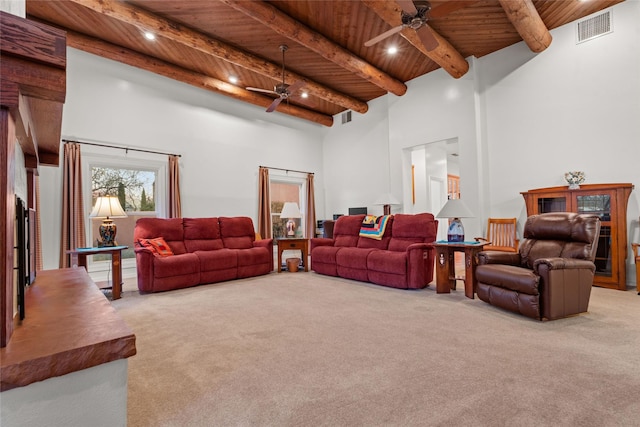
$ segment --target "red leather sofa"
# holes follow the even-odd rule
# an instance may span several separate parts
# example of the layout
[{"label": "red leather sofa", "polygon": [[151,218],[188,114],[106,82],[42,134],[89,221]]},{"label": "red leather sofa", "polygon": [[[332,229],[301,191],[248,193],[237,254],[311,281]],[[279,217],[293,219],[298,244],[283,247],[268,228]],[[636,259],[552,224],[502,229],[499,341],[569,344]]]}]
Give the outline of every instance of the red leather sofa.
[{"label": "red leather sofa", "polygon": [[311,268],[317,273],[372,283],[391,287],[407,289],[420,289],[425,287],[433,280],[434,270],[435,249],[432,244],[436,239],[438,221],[429,212],[419,214],[396,214],[389,219],[382,239],[378,240],[359,236],[360,230],[365,215],[342,216],[334,223],[333,238],[311,238]]},{"label": "red leather sofa", "polygon": [[[222,217],[218,218],[175,218],[171,219],[153,218],[141,218],[136,223],[134,234],[138,287],[141,292],[156,292],[188,287],[200,284],[211,283],[266,274],[274,270],[272,239],[255,240],[255,232],[252,220],[248,217]],[[162,236],[174,254],[169,256],[159,256],[150,249],[140,244],[140,239],[155,239]]]}]

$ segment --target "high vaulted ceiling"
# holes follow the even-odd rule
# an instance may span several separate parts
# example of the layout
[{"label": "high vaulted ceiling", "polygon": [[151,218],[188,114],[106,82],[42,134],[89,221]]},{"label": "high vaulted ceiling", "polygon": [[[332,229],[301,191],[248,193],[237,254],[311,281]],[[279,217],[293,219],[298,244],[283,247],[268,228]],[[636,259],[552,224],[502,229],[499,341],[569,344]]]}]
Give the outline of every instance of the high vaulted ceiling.
[{"label": "high vaulted ceiling", "polygon": [[[416,30],[407,28],[369,47],[363,45],[369,40],[401,24],[401,11],[412,7],[408,0],[254,0],[132,0],[126,1],[104,0],[26,0],[27,17],[66,29],[69,46],[144,69],[266,108],[278,97],[274,94],[247,90],[246,86],[270,90],[282,82],[282,53],[280,46],[285,45],[286,84],[304,81],[304,86],[278,105],[273,114],[284,113],[331,127],[334,115],[347,110],[366,113],[368,101],[390,92],[401,96],[407,91],[405,82],[443,67],[453,78],[459,78],[469,70],[465,57],[481,57],[523,40],[535,53],[554,46],[548,31],[618,3],[624,0],[449,0],[431,0],[427,26]],[[143,31],[153,32],[157,37],[153,42],[144,38]],[[394,44],[399,49],[395,55],[388,54],[386,49]],[[237,77],[237,84],[228,83],[231,76]],[[419,6],[425,2],[416,0],[414,5]]]}]

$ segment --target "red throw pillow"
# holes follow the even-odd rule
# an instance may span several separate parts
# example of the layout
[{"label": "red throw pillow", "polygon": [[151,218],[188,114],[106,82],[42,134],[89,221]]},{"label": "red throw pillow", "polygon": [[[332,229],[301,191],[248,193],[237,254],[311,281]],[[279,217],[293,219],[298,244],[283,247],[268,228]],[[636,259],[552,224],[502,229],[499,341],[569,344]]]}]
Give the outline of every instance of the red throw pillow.
[{"label": "red throw pillow", "polygon": [[159,237],[152,239],[139,239],[139,243],[144,247],[150,249],[155,256],[162,257],[170,256],[174,255],[174,254],[169,246],[166,242],[163,237]]}]

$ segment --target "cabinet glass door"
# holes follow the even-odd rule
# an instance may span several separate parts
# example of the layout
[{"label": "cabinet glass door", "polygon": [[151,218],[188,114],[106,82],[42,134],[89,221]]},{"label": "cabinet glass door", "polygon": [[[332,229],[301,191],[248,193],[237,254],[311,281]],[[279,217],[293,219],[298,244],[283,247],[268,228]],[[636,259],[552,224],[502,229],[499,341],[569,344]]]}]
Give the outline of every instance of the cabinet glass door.
[{"label": "cabinet glass door", "polygon": [[595,261],[596,269],[596,275],[603,277],[612,277],[612,247],[613,249],[612,240],[611,205],[611,196],[608,194],[591,194],[589,195],[576,196],[576,210],[578,213],[591,214],[599,216],[601,221],[601,227]]},{"label": "cabinet glass door", "polygon": [[538,197],[537,200],[537,213],[562,212],[567,212],[567,206],[566,197]]}]

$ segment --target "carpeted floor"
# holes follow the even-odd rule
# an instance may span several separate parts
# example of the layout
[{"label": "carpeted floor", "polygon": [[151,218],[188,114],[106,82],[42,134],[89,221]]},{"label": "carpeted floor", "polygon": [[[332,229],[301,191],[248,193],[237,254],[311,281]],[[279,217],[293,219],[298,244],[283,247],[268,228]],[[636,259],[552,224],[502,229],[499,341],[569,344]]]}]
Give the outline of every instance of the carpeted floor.
[{"label": "carpeted floor", "polygon": [[137,336],[137,355],[129,359],[128,426],[600,426],[640,426],[640,295],[593,287],[589,313],[551,322],[540,322],[503,311],[476,299],[465,299],[462,285],[450,294],[436,294],[434,287],[418,291],[400,290],[302,272],[269,275],[156,294],[139,295],[134,282],[125,283],[123,298],[112,303]]}]

